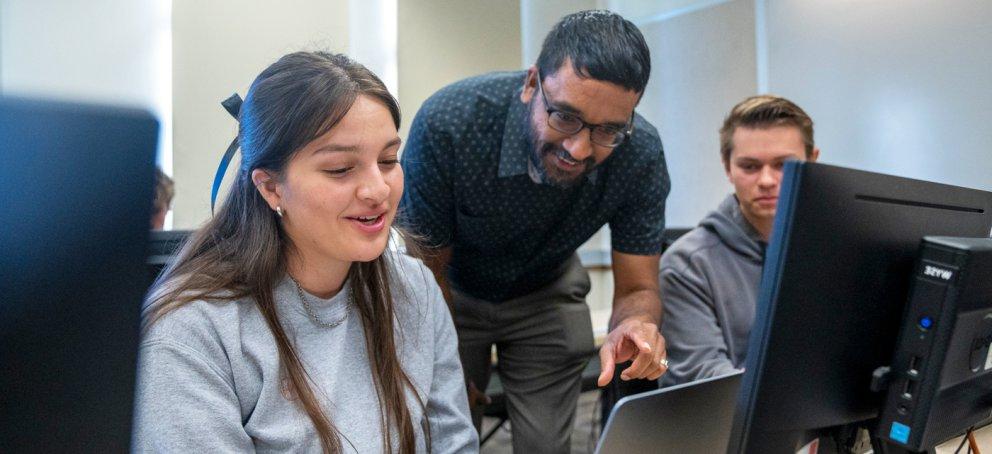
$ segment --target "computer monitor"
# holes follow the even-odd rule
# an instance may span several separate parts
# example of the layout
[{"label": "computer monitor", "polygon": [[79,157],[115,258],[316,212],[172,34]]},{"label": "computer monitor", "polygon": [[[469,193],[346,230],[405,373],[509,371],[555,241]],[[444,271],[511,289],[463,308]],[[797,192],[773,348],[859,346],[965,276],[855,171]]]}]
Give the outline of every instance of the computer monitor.
[{"label": "computer monitor", "polygon": [[154,230],[150,232],[146,262],[149,278],[149,282],[153,282],[161,273],[166,267],[172,263],[181,248],[193,233],[189,230]]},{"label": "computer monitor", "polygon": [[[988,237],[992,231],[992,193],[808,162],[790,162],[785,165],[778,208],[766,258],[742,385],[728,448],[729,453],[793,453],[838,427],[876,418],[884,395],[869,390],[874,369],[890,363],[919,243],[925,235]],[[830,452],[829,439],[820,444],[820,452]]]},{"label": "computer monitor", "polygon": [[188,239],[193,232],[189,230],[154,230],[150,232],[147,262],[148,265],[166,266],[172,263],[175,256]]},{"label": "computer monitor", "polygon": [[0,444],[0,452],[125,452],[129,449],[141,299],[147,288],[145,261],[148,225],[152,209],[157,121],[145,111],[54,102],[0,98],[0,252]]}]

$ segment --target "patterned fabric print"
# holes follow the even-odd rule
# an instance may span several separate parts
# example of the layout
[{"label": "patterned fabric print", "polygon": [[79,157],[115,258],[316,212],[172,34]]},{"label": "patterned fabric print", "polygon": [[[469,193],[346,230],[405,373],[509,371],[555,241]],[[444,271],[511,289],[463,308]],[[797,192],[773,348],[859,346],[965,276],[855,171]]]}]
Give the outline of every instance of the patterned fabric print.
[{"label": "patterned fabric print", "polygon": [[664,224],[664,207],[670,184],[660,139],[655,128],[635,114],[634,134],[579,184],[567,189],[533,182],[528,175],[528,161],[533,151],[529,135],[528,106],[519,101],[525,72],[502,72],[473,77],[445,87],[426,101],[415,118],[401,159],[406,185],[400,208],[400,224],[425,237],[431,247],[452,246],[452,259],[447,277],[454,287],[477,298],[498,302],[524,295],[548,284],[561,274],[564,262],[605,223],[611,227],[612,249],[623,253],[645,255],[660,254]]}]

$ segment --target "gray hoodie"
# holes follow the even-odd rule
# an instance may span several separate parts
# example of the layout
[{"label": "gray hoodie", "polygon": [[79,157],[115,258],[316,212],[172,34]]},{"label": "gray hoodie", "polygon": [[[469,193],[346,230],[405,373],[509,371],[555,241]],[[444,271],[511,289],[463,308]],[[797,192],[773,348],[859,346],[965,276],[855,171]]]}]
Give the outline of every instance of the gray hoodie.
[{"label": "gray hoodie", "polygon": [[760,281],[765,245],[759,234],[742,215],[737,198],[731,194],[695,228],[675,242],[662,256],[659,279],[664,311],[662,332],[666,339],[670,369],[661,379],[664,386],[727,374],[743,367],[751,327],[754,319],[756,298]]}]

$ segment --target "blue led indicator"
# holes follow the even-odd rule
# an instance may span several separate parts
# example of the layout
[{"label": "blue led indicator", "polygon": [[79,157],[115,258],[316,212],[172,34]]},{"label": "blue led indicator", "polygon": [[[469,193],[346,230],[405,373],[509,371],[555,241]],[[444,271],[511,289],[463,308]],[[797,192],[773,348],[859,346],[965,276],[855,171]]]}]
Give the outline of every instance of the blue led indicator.
[{"label": "blue led indicator", "polygon": [[930,329],[933,325],[934,323],[933,319],[929,316],[922,316],[919,320],[919,324],[920,328],[926,330]]},{"label": "blue led indicator", "polygon": [[904,444],[908,443],[910,432],[910,428],[902,423],[897,422],[893,422],[891,428],[889,437],[894,440]]}]

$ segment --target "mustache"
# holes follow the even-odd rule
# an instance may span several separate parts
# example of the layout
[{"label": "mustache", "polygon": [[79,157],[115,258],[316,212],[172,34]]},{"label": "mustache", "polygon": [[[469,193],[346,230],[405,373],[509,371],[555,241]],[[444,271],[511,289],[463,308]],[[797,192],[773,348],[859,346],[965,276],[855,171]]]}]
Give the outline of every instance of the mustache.
[{"label": "mustache", "polygon": [[560,157],[572,162],[577,162],[583,164],[585,168],[590,169],[596,165],[595,159],[591,156],[588,157],[581,161],[577,161],[572,157],[568,151],[561,147],[551,143],[544,143],[541,148],[540,151],[541,156],[552,155]]}]

